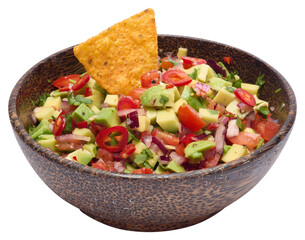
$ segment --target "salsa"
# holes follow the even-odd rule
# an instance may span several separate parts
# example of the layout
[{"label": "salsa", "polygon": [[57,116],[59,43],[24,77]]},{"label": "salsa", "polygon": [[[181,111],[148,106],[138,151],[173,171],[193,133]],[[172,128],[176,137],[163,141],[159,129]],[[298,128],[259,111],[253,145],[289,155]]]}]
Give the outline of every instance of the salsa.
[{"label": "salsa", "polygon": [[244,83],[236,71],[230,73],[226,67],[233,61],[230,57],[224,57],[224,62],[219,62],[186,56],[186,49],[180,48],[176,57],[171,54],[160,60],[158,71],[154,70],[144,73],[140,79],[141,87],[134,89],[127,95],[110,94],[86,73],[81,75],[75,74],[64,76],[51,83],[55,90],[40,97],[39,102],[31,115],[33,124],[29,129],[30,136],[43,146],[50,149],[62,157],[81,164],[109,171],[143,174],[153,174],[176,173],[212,167],[222,163],[230,162],[254,151],[270,140],[280,130],[280,124],[272,118],[268,102],[258,98],[259,90],[263,82],[263,76],[258,76],[257,84]]}]

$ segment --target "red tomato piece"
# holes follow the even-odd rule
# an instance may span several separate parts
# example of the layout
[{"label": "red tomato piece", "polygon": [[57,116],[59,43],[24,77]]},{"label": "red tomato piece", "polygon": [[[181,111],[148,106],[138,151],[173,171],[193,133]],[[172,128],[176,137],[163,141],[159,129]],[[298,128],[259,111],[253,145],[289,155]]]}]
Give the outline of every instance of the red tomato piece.
[{"label": "red tomato piece", "polygon": [[125,147],[120,154],[122,158],[127,159],[136,149],[134,145],[130,143],[131,144],[126,145]]},{"label": "red tomato piece", "polygon": [[186,69],[190,68],[188,67],[190,66],[194,66],[202,64],[206,64],[207,63],[206,60],[200,58],[196,58],[192,57],[182,56],[181,58],[183,61],[183,65],[187,67]]},{"label": "red tomato piece", "polygon": [[194,136],[195,138],[195,134],[189,133],[191,134],[188,134],[184,137],[182,138],[180,142],[184,144],[186,146],[190,143],[195,141]]},{"label": "red tomato piece", "polygon": [[162,131],[156,128],[155,128],[152,133],[152,137],[153,136],[164,141],[164,143],[169,145],[176,146],[179,144],[179,138],[177,137],[173,134]]},{"label": "red tomato piece", "polygon": [[252,149],[258,145],[260,141],[260,135],[255,133],[249,132],[240,132],[239,135],[236,136],[231,138],[228,138],[229,141],[234,144],[243,145],[247,146],[250,149]]},{"label": "red tomato piece", "polygon": [[265,141],[269,141],[276,135],[279,130],[281,126],[279,124],[269,121],[264,120],[260,122],[259,122],[255,130],[258,132]]},{"label": "red tomato piece", "polygon": [[173,70],[169,70],[162,74],[161,78],[165,83],[172,84],[176,86],[183,86],[188,84],[193,81],[192,80],[186,73],[180,70],[172,69]]},{"label": "red tomato piece", "polygon": [[128,95],[132,97],[132,99],[136,100],[140,100],[141,101],[140,99],[141,95],[148,89],[142,88],[135,88],[137,89],[132,89],[134,90],[130,91]]},{"label": "red tomato piece", "polygon": [[210,123],[207,127],[206,129],[209,131],[213,131],[219,127],[219,125],[214,123]]},{"label": "red tomato piece", "polygon": [[67,87],[60,87],[59,90],[61,92],[65,92],[71,90],[69,86],[65,86]]},{"label": "red tomato piece", "polygon": [[92,91],[90,87],[87,87],[84,94],[84,97],[87,97],[92,95]]},{"label": "red tomato piece", "polygon": [[199,116],[198,112],[188,105],[186,104],[182,104],[184,105],[181,105],[178,111],[178,117],[181,124],[188,129],[193,132],[194,132],[198,131],[205,126],[205,124],[201,118]]},{"label": "red tomato piece", "polygon": [[[122,126],[115,126],[106,129],[98,133],[96,137],[96,142],[100,148],[106,149],[107,151],[112,152],[118,152],[120,151],[127,145],[128,141],[128,132],[126,128]],[[109,135],[113,133],[119,133],[121,136],[117,144],[118,145],[108,145],[108,142],[110,139]],[[116,141],[118,139],[117,135],[116,137]]]},{"label": "red tomato piece", "polygon": [[218,153],[216,153],[214,157],[209,158],[205,160],[203,164],[203,168],[207,168],[212,167],[217,165],[220,159],[220,154]]},{"label": "red tomato piece", "polygon": [[167,70],[170,68],[174,67],[174,64],[168,61],[171,60],[167,57],[165,57],[161,59],[161,62],[160,67]]},{"label": "red tomato piece", "polygon": [[144,73],[141,77],[141,86],[144,88],[149,88],[153,86],[158,85],[160,81],[160,74],[157,70],[153,70],[146,73]]},{"label": "red tomato piece", "polygon": [[224,57],[224,61],[228,64],[230,64],[232,60],[231,57]]},{"label": "red tomato piece", "polygon": [[61,112],[57,118],[54,123],[53,130],[53,132],[55,136],[59,136],[61,135],[63,130],[64,130],[66,123],[66,118],[63,117],[64,112]]},{"label": "red tomato piece", "polygon": [[120,111],[120,110],[133,109],[137,109],[138,107],[138,105],[133,101],[131,97],[121,97],[118,102],[117,110]]},{"label": "red tomato piece", "polygon": [[90,129],[94,135],[97,135],[97,133],[106,129],[106,126],[105,126],[101,124],[96,123],[93,121],[91,121],[90,125]]},{"label": "red tomato piece", "polygon": [[132,173],[139,174],[153,174],[153,170],[152,169],[143,167],[144,168],[137,169],[132,172]]},{"label": "red tomato piece", "polygon": [[176,147],[175,151],[178,155],[185,156],[184,149],[185,149],[185,145],[182,143],[181,143]]},{"label": "red tomato piece", "polygon": [[90,76],[87,74],[86,74],[80,78],[72,87],[72,90],[75,91],[79,90],[79,89],[83,88],[90,79]]},{"label": "red tomato piece", "polygon": [[256,101],[252,94],[245,90],[240,88],[236,88],[238,89],[234,89],[234,93],[236,97],[246,104],[253,107],[256,106]]},{"label": "red tomato piece", "polygon": [[103,161],[108,162],[110,161],[111,163],[114,159],[114,157],[112,153],[102,148],[99,148],[97,152],[97,157],[98,159],[102,159]]},{"label": "red tomato piece", "polygon": [[88,128],[88,122],[86,121],[81,121],[83,122],[78,122],[77,125],[78,128]]},{"label": "red tomato piece", "polygon": [[69,79],[76,81],[78,81],[80,79],[80,75],[78,74],[74,74],[72,75],[68,75],[60,78],[53,82],[52,85],[58,88],[67,87],[68,87],[69,83]]}]

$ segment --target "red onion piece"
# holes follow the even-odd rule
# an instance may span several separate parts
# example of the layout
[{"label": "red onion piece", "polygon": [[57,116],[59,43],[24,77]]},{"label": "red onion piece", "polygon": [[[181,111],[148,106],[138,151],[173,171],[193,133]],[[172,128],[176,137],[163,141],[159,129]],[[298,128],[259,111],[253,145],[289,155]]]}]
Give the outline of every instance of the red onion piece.
[{"label": "red onion piece", "polygon": [[176,163],[180,165],[182,165],[185,161],[186,163],[186,159],[185,157],[178,154],[174,151],[169,154],[171,155],[169,155],[172,160]]},{"label": "red onion piece", "polygon": [[114,164],[114,170],[117,172],[124,172],[125,169],[124,164],[122,161],[115,161]]},{"label": "red onion piece", "polygon": [[218,74],[220,74],[224,77],[228,76],[227,75],[226,72],[222,67],[218,65],[216,61],[211,59],[207,59],[209,60],[206,60],[208,65]]},{"label": "red onion piece", "polygon": [[162,142],[156,138],[157,137],[152,136],[152,142],[156,144],[163,153],[166,154],[168,153],[168,149],[164,146]]},{"label": "red onion piece", "polygon": [[91,139],[90,137],[82,136],[74,134],[62,134],[64,135],[56,136],[55,138],[58,143],[64,142],[77,143],[85,143],[90,141]]},{"label": "red onion piece", "polygon": [[221,124],[226,125],[229,120],[229,118],[225,116],[223,116],[218,119],[218,123]]},{"label": "red onion piece", "polygon": [[244,111],[249,112],[253,109],[253,107],[248,105],[249,104],[247,104],[243,102],[239,102],[237,105],[237,107]]},{"label": "red onion piece", "polygon": [[252,128],[251,127],[252,123],[255,119],[255,113],[256,112],[252,111],[245,117],[246,123],[246,127]]},{"label": "red onion piece", "polygon": [[170,156],[160,156],[160,163],[164,165],[167,165],[170,161],[171,160]]},{"label": "red onion piece", "polygon": [[125,110],[121,110],[117,111],[119,117],[125,117],[130,113],[138,110],[136,109],[123,109]]},{"label": "red onion piece", "polygon": [[225,135],[226,129],[224,125],[222,124],[220,124],[218,128],[216,130],[215,135],[216,151],[218,153],[222,154],[223,149],[224,147],[225,139]]},{"label": "red onion piece", "polygon": [[132,112],[128,114],[127,113],[127,118],[126,125],[130,127],[131,128],[137,128],[139,127],[139,123],[138,112],[136,111],[134,111]]},{"label": "red onion piece", "polygon": [[83,147],[84,143],[78,143],[60,142],[62,143],[58,143],[54,146],[60,151],[73,151],[79,149]]},{"label": "red onion piece", "polygon": [[210,86],[206,84],[199,82],[197,82],[195,86],[195,87],[200,89],[202,91],[206,93],[208,93],[210,89]]},{"label": "red onion piece", "polygon": [[198,140],[202,140],[208,136],[210,134],[203,133],[198,135],[197,135],[194,137]]},{"label": "red onion piece", "polygon": [[231,120],[230,120],[228,124],[228,127],[226,135],[227,138],[231,138],[237,136],[239,133],[239,127],[237,125],[237,120],[235,119]]},{"label": "red onion piece", "polygon": [[152,140],[152,135],[146,135],[141,138],[141,139],[145,145],[149,148],[151,146]]}]

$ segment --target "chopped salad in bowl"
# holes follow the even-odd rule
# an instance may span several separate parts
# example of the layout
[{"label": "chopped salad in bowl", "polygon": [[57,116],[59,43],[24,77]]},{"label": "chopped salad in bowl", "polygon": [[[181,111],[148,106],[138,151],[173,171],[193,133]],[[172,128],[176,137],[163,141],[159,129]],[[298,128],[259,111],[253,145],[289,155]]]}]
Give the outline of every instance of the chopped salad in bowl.
[{"label": "chopped salad in bowl", "polygon": [[30,136],[43,146],[50,149],[59,155],[70,160],[96,168],[117,172],[147,174],[153,174],[176,173],[211,167],[237,159],[255,150],[271,139],[280,130],[280,125],[271,115],[272,108],[266,101],[259,99],[259,89],[264,84],[263,75],[258,76],[256,84],[244,83],[236,71],[230,73],[226,67],[233,60],[229,57],[224,57],[224,62],[217,62],[211,59],[203,59],[186,56],[187,49],[180,48],[176,57],[171,54],[164,58],[160,59],[159,70],[153,70],[143,74],[141,78],[141,87],[134,89],[127,95],[108,94],[99,84],[86,73],[81,75],[75,74],[64,76],[51,83],[57,89],[52,92],[43,94],[39,100],[39,106],[35,108],[31,116],[33,124],[29,129]]}]

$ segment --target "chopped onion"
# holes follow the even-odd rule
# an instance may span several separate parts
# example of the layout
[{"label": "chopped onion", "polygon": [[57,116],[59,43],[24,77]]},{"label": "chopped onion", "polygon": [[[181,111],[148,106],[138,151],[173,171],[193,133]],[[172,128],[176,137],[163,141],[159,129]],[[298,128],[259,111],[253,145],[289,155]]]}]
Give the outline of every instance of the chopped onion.
[{"label": "chopped onion", "polygon": [[254,107],[250,106],[247,104],[243,102],[239,102],[237,105],[238,108],[241,108],[239,109],[247,112],[250,112],[253,108]]},{"label": "chopped onion", "polygon": [[198,140],[202,140],[208,136],[210,134],[203,133],[198,135],[197,135],[194,137]]},{"label": "chopped onion", "polygon": [[152,140],[152,136],[150,135],[144,135],[141,139],[145,145],[149,148],[151,146]]},{"label": "chopped onion", "polygon": [[228,124],[228,127],[226,135],[227,138],[231,138],[237,136],[239,133],[239,128],[237,124],[237,120],[235,119],[231,120],[230,120]]},{"label": "chopped onion", "polygon": [[224,148],[225,136],[226,129],[224,125],[222,124],[220,124],[218,128],[216,130],[215,135],[216,151],[218,153],[222,154],[223,148]]},{"label": "chopped onion", "polygon": [[111,106],[107,103],[102,103],[101,106],[103,108],[107,108]]},{"label": "chopped onion", "polygon": [[210,89],[210,86],[206,84],[199,82],[197,82],[195,86],[196,87],[200,89],[202,91],[206,93],[208,93]]},{"label": "chopped onion", "polygon": [[58,143],[54,146],[60,151],[73,151],[79,149],[83,147],[84,143],[80,143],[64,142],[60,142],[62,143]]},{"label": "chopped onion", "polygon": [[225,116],[223,116],[218,119],[218,123],[221,124],[226,125],[229,120],[229,118]]},{"label": "chopped onion", "polygon": [[185,157],[178,154],[174,151],[169,154],[171,155],[169,155],[172,160],[176,163],[180,165],[182,165],[185,161],[186,163],[186,159]]},{"label": "chopped onion", "polygon": [[136,111],[134,111],[132,112],[128,114],[127,113],[127,118],[126,125],[130,127],[131,128],[137,128],[139,127],[139,123],[138,112]]},{"label": "chopped onion", "polygon": [[123,109],[125,110],[121,110],[117,111],[119,117],[126,117],[127,115],[128,114],[132,112],[137,111],[137,109]]},{"label": "chopped onion", "polygon": [[119,161],[114,161],[114,170],[117,172],[124,172],[125,169],[124,164],[122,161],[117,162]]},{"label": "chopped onion", "polygon": [[228,76],[227,75],[226,72],[222,67],[218,65],[216,61],[211,59],[207,59],[209,60],[206,60],[208,65],[218,74],[220,74],[224,77]]},{"label": "chopped onion", "polygon": [[246,127],[251,127],[252,123],[255,119],[255,115],[254,111],[252,111],[245,117],[246,123]]},{"label": "chopped onion", "polygon": [[89,142],[91,139],[91,137],[89,137],[73,134],[62,134],[64,135],[56,136],[55,138],[58,143],[64,142],[75,143]]},{"label": "chopped onion", "polygon": [[168,152],[167,148],[165,147],[161,141],[156,138],[157,137],[152,136],[152,142],[155,143],[164,154],[167,154]]},{"label": "chopped onion", "polygon": [[160,156],[160,163],[164,165],[167,165],[170,161],[171,160],[170,156]]}]

